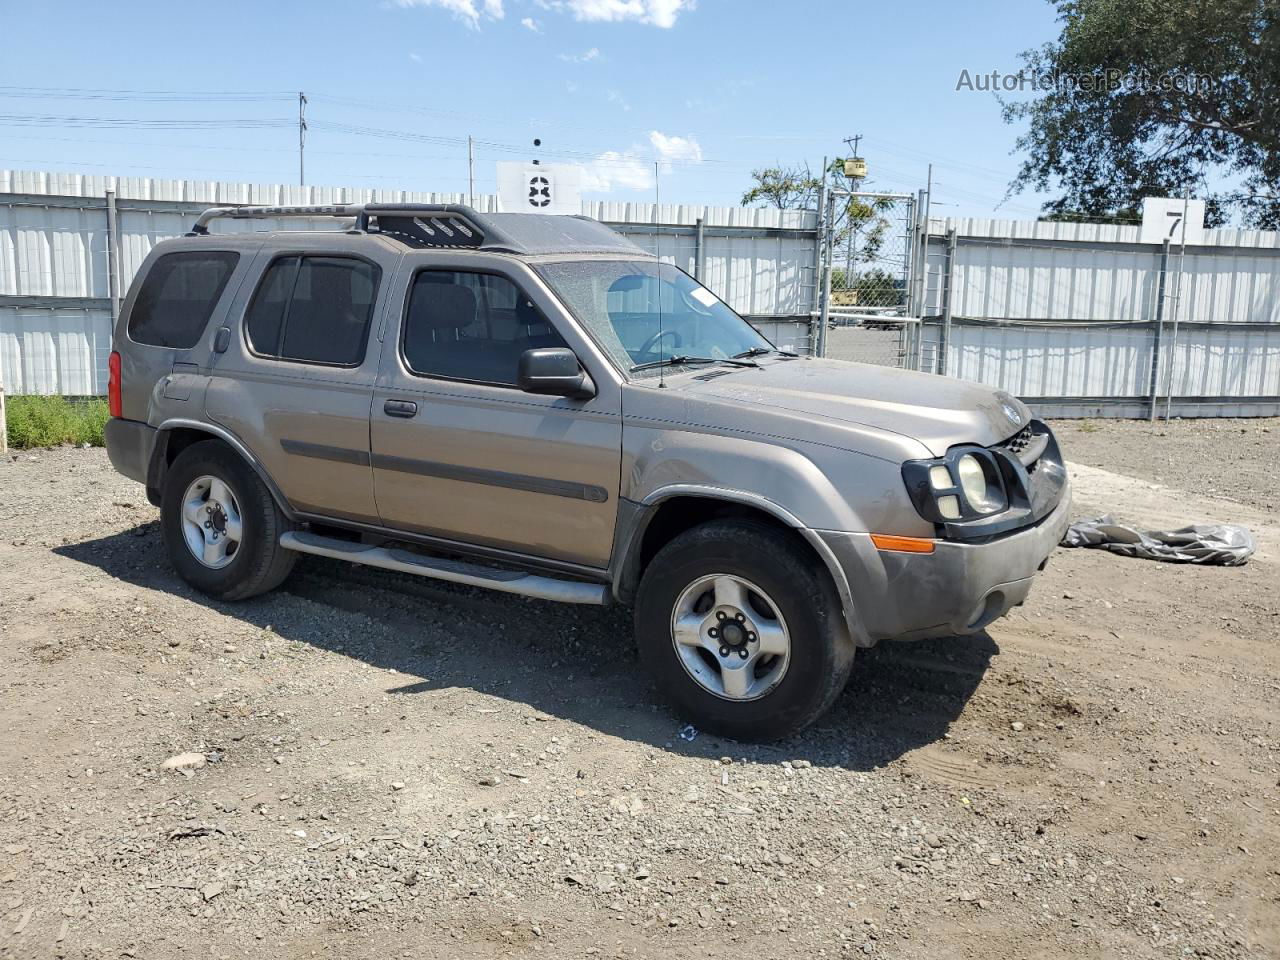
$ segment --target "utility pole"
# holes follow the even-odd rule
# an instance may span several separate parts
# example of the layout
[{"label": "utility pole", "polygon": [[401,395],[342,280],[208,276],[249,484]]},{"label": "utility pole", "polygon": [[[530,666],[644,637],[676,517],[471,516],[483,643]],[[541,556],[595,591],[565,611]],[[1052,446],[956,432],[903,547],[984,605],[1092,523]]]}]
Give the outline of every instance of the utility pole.
[{"label": "utility pole", "polygon": [[474,141],[472,136],[468,134],[468,179],[469,183],[468,200],[468,204],[474,208],[475,203],[475,172]]},{"label": "utility pole", "polygon": [[305,108],[307,101],[304,93],[300,91],[298,95],[298,137],[299,159],[299,180],[300,186],[305,186],[305,173],[304,158],[305,134],[307,127],[305,116]]},{"label": "utility pole", "polygon": [[[853,282],[854,235],[852,219],[852,208],[853,200],[851,196],[846,200],[847,232],[845,285],[851,289]],[[851,149],[853,158],[858,156],[858,148],[863,135],[859,134],[845,139],[844,141]],[[851,185],[855,191],[860,184],[860,179],[850,178]]]},{"label": "utility pole", "polygon": [[1175,387],[1174,372],[1180,320],[1186,248],[1186,226],[1189,209],[1190,188],[1185,187],[1183,210],[1180,220],[1181,229],[1180,248],[1177,273],[1174,280],[1172,337],[1167,355],[1166,376],[1167,383],[1165,421],[1170,421],[1173,391]]}]

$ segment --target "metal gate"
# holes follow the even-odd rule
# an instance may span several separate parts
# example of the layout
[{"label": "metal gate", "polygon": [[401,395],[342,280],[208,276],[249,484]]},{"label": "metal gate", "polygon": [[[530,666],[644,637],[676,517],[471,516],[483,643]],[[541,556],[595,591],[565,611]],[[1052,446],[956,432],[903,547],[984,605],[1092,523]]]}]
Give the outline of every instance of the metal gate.
[{"label": "metal gate", "polygon": [[915,277],[918,242],[916,223],[917,198],[908,194],[862,192],[828,188],[823,206],[819,239],[822,270],[820,300],[816,314],[816,353],[820,356],[915,369],[919,366],[920,326]]}]

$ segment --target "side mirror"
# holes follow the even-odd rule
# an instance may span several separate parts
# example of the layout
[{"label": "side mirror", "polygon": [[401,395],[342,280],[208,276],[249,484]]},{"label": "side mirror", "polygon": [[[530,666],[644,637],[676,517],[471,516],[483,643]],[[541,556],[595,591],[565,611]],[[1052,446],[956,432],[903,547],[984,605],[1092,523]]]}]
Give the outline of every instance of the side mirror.
[{"label": "side mirror", "polygon": [[521,390],[532,393],[586,399],[595,396],[596,390],[594,384],[581,366],[573,350],[562,347],[550,348],[535,348],[524,351],[519,360],[517,375],[517,384]]}]

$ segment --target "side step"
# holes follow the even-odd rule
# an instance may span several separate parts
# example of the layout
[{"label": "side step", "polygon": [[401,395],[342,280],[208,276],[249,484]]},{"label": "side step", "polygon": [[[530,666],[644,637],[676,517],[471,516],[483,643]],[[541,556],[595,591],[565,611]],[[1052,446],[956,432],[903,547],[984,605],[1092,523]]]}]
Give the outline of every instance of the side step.
[{"label": "side step", "polygon": [[609,589],[606,585],[559,579],[531,574],[516,570],[503,570],[458,561],[426,556],[401,549],[374,546],[323,536],[306,530],[282,533],[279,543],[285,549],[421,576],[559,602],[595,605],[606,604]]}]

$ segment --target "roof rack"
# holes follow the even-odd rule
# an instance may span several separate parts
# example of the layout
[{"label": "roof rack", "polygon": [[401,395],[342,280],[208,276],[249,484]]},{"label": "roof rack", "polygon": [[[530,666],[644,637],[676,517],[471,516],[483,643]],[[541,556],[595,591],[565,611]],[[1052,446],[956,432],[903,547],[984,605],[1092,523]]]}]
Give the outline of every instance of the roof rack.
[{"label": "roof rack", "polygon": [[387,235],[414,247],[485,247],[489,249],[514,249],[516,245],[491,223],[481,225],[481,218],[472,207],[462,204],[355,203],[323,205],[214,207],[200,215],[187,236],[209,235],[208,223],[217,218],[242,219],[313,218],[324,217],[354,218],[353,232]]},{"label": "roof rack", "polygon": [[200,215],[187,236],[208,236],[210,222],[217,219],[338,218],[355,221],[348,229],[352,232],[383,236],[409,247],[467,249],[527,256],[549,254],[623,255],[643,258],[652,256],[603,224],[588,217],[524,213],[480,213],[463,204],[353,203],[349,204],[282,206],[231,206],[210,208]]}]

